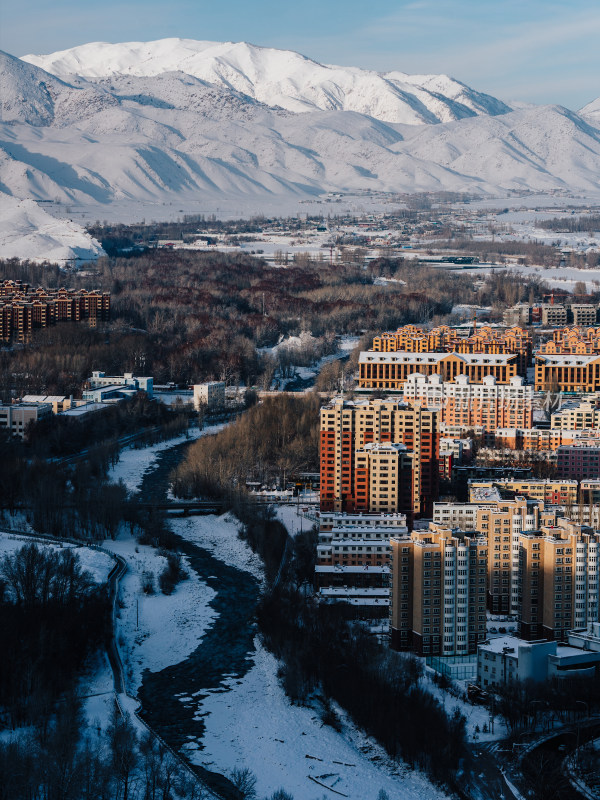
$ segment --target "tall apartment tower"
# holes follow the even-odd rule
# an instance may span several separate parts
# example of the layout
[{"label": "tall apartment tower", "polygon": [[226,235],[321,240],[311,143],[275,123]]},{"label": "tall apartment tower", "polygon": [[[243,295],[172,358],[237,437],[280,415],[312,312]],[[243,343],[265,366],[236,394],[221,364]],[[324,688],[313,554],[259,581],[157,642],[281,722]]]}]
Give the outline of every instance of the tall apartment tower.
[{"label": "tall apartment tower", "polygon": [[397,650],[410,650],[420,655],[460,656],[476,653],[478,644],[486,639],[487,539],[478,533],[467,534],[430,522],[430,530],[425,532],[413,532],[409,538],[391,538],[392,553],[391,574],[392,591],[390,612],[391,646]]},{"label": "tall apartment tower", "polygon": [[[376,400],[346,401],[339,397],[320,410],[320,467],[321,509],[325,511],[353,512],[358,509],[369,511],[364,499],[377,496],[380,504],[385,499],[381,490],[385,479],[392,486],[391,468],[389,478],[382,475],[382,467],[392,467],[392,460],[396,460],[401,484],[408,482],[407,455],[411,456],[410,494],[403,484],[398,491],[398,507],[385,510],[405,512],[410,517],[429,513],[438,490],[439,431],[436,412],[405,404],[397,400]],[[403,445],[406,449],[405,455],[399,451],[384,453],[382,449],[365,447],[373,443]],[[357,486],[357,451],[362,451],[359,460],[360,482]],[[370,473],[368,492],[365,485],[365,470]],[[410,507],[402,505],[410,495]]]},{"label": "tall apartment tower", "polygon": [[591,529],[559,518],[555,527],[543,527],[537,532],[522,533],[520,537],[519,564],[520,588],[519,635],[526,640],[540,639],[565,640],[568,629],[584,627],[599,620],[599,596],[598,559],[600,552],[600,533],[594,533]]}]

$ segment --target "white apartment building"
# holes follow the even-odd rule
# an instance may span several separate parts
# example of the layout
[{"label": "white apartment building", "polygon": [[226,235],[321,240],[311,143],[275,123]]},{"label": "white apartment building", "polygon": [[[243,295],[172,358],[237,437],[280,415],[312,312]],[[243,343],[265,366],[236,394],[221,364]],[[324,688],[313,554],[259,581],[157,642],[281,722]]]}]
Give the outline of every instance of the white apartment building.
[{"label": "white apartment building", "polygon": [[382,514],[372,513],[355,513],[321,512],[315,579],[319,597],[324,602],[344,602],[357,608],[364,617],[388,617],[390,601],[389,577],[390,573],[391,537],[408,537],[405,514],[397,513]]},{"label": "white apartment building", "polygon": [[472,383],[467,375],[457,375],[453,381],[444,382],[439,374],[425,375],[415,373],[408,376],[402,387],[405,402],[415,403],[440,412],[441,424],[452,427],[459,426],[466,428],[482,426],[485,431],[491,432],[500,427],[519,427],[530,428],[533,424],[533,405],[534,391],[532,386],[526,386],[523,377],[513,376],[507,384],[498,383],[495,376],[489,375],[482,378],[481,383]]},{"label": "white apartment building", "polygon": [[592,429],[600,427],[600,410],[595,403],[583,400],[577,401],[568,401],[558,410],[551,415],[551,429],[557,429],[570,431]]},{"label": "white apartment building", "polygon": [[203,405],[209,409],[219,408],[225,406],[225,382],[214,381],[193,385],[193,400],[195,408],[198,409]]}]

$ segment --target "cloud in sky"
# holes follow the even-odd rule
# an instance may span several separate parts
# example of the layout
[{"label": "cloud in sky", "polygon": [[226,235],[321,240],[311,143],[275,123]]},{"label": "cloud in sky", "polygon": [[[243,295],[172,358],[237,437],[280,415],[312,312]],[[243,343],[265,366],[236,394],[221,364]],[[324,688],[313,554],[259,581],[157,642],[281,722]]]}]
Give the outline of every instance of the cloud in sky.
[{"label": "cloud in sky", "polygon": [[245,40],[269,46],[295,49],[318,61],[376,69],[431,73],[444,72],[480,90],[511,101],[558,102],[575,109],[600,94],[596,77],[600,72],[600,6],[596,0],[571,0],[570,4],[537,0],[411,0],[373,0],[368,4],[354,0],[305,0],[301,5],[270,0],[233,0],[219,5],[205,0],[125,0],[86,0],[28,0],[24,3],[0,3],[0,47],[18,55],[28,52],[45,53],[90,41],[147,40],[172,36],[218,40]]}]

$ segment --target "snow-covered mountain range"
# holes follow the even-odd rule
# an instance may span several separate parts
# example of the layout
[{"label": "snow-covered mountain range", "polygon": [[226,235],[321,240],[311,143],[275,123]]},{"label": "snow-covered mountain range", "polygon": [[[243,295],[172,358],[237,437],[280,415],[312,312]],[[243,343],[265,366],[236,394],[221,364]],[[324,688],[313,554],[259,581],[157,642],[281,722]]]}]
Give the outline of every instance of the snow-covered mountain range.
[{"label": "snow-covered mountain range", "polygon": [[400,72],[379,73],[364,69],[322,65],[296,52],[256,46],[244,42],[226,43],[186,40],[172,38],[151,42],[134,42],[115,44],[97,42],[44,56],[26,55],[23,59],[55,75],[64,76],[75,75],[95,79],[121,75],[151,77],[170,72],[182,72],[213,86],[235,90],[271,107],[279,106],[294,112],[321,110],[332,111],[355,111],[387,122],[418,124],[446,122],[482,114],[491,115],[506,113],[510,108],[495,98],[478,92],[445,75],[410,75]]},{"label": "snow-covered mountain range", "polygon": [[152,43],[91,44],[46,56],[0,56],[0,191],[19,199],[60,201],[75,207],[98,207],[98,218],[109,203],[128,203],[130,210],[142,205],[174,203],[184,211],[201,198],[206,207],[262,208],[262,202],[305,198],[327,192],[407,192],[449,190],[496,194],[514,190],[600,192],[600,100],[590,104],[578,114],[559,106],[534,106],[515,110],[446,76],[410,76],[397,72],[383,74],[357,69],[323,66],[296,53],[238,44],[221,44],[170,39]]}]

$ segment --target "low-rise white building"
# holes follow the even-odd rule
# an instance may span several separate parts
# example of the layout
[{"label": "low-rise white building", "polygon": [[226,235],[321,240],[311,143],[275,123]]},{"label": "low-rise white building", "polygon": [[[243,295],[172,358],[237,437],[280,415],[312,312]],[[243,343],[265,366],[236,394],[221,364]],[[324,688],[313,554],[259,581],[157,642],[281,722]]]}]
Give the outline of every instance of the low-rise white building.
[{"label": "low-rise white building", "polygon": [[0,430],[7,430],[14,436],[24,440],[27,426],[31,423],[52,415],[52,404],[34,404],[16,403],[14,404],[0,405]]},{"label": "low-rise white building", "polygon": [[153,397],[153,377],[148,377],[134,376],[133,373],[125,373],[121,376],[108,376],[102,371],[93,371],[91,378],[88,379],[88,383],[91,390],[107,387],[112,387],[116,386],[133,388],[137,391],[145,391],[149,397]]},{"label": "low-rise white building", "polygon": [[193,400],[195,408],[198,409],[202,406],[212,409],[225,406],[225,382],[213,381],[200,384],[193,385]]},{"label": "low-rise white building", "polygon": [[577,636],[580,632],[574,631],[569,633],[569,644],[561,644],[554,641],[526,641],[510,636],[494,638],[478,645],[477,676],[478,684],[483,688],[491,688],[505,685],[512,682],[543,681],[553,678],[593,677],[600,663],[600,637],[596,636],[598,647],[597,651],[574,645],[587,641],[585,635]]}]

